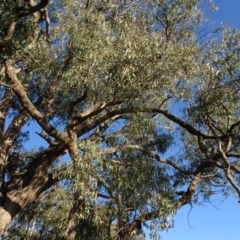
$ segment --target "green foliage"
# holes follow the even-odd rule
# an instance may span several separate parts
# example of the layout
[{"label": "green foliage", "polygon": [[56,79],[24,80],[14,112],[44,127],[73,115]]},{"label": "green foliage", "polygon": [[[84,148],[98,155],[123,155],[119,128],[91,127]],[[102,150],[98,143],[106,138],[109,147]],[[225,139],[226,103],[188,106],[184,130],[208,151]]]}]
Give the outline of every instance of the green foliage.
[{"label": "green foliage", "polygon": [[[204,43],[199,36],[204,15],[201,6],[209,1],[170,0],[126,1],[113,0],[99,1],[54,1],[46,8],[52,23],[50,27],[51,43],[46,40],[48,34],[47,17],[41,18],[43,10],[18,20],[13,35],[1,49],[0,62],[4,66],[6,59],[14,59],[14,63],[20,70],[17,76],[26,94],[19,94],[13,85],[14,98],[8,116],[15,118],[24,111],[29,117],[26,122],[32,121],[39,124],[44,131],[39,135],[50,145],[36,154],[25,151],[23,158],[25,164],[18,170],[24,174],[23,181],[31,175],[33,179],[39,166],[46,165],[52,184],[45,190],[44,185],[30,202],[14,219],[1,239],[117,239],[139,239],[133,236],[136,221],[143,223],[152,220],[152,229],[162,230],[172,227],[166,224],[167,216],[173,216],[180,207],[189,203],[197,203],[203,199],[208,202],[219,189],[225,194],[233,188],[239,193],[235,183],[239,185],[239,133],[240,129],[239,116],[239,102],[240,34],[238,30],[224,26],[216,32],[204,35]],[[3,39],[9,21],[20,8],[29,9],[22,1],[3,1],[0,5],[0,40]],[[16,123],[16,138],[10,152],[17,151],[23,148],[28,136]],[[1,93],[2,100],[5,89],[14,81],[3,74]],[[29,107],[23,102],[25,96],[34,105]],[[9,186],[15,176],[9,174]],[[21,185],[24,192],[30,184]],[[64,137],[56,137],[57,129]],[[75,146],[76,152],[72,151],[71,144]],[[59,154],[51,161],[55,152]],[[183,188],[187,190],[181,194]]]}]

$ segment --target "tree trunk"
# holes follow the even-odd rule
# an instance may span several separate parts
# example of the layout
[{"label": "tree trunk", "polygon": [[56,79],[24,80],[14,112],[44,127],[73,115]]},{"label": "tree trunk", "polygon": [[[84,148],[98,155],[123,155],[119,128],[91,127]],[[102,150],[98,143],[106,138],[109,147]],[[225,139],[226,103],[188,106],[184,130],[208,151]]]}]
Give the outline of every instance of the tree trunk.
[{"label": "tree trunk", "polygon": [[0,207],[0,234],[1,236],[10,222],[11,222],[12,218],[11,214],[7,211],[4,208]]},{"label": "tree trunk", "polygon": [[21,209],[20,205],[17,203],[13,202],[8,198],[6,196],[3,206],[0,207],[0,236],[2,235],[6,228],[13,218]]}]

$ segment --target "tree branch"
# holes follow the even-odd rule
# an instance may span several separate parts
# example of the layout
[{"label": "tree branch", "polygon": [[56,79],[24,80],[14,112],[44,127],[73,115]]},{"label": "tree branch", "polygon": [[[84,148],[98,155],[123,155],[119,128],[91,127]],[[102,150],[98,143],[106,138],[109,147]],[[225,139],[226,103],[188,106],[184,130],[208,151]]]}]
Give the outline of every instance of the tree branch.
[{"label": "tree branch", "polygon": [[77,134],[78,137],[81,136],[86,133],[93,129],[102,123],[116,116],[123,114],[129,113],[133,111],[134,110],[124,109],[126,108],[123,108],[119,109],[113,110],[107,113],[101,117],[100,117],[97,119],[92,118],[88,119],[83,123],[75,127],[74,129]]},{"label": "tree branch", "polygon": [[233,124],[231,126],[228,131],[228,133],[232,133],[236,126],[237,127],[239,124],[240,126],[240,121],[238,121]]},{"label": "tree branch", "polygon": [[230,162],[229,162],[227,157],[226,157],[225,153],[222,149],[221,143],[219,139],[218,141],[219,149],[220,155],[221,153],[222,158],[226,165],[224,168],[226,175],[227,178],[232,186],[236,191],[238,194],[240,199],[240,188],[234,180],[232,176],[231,175],[231,171],[230,173],[231,167]]},{"label": "tree branch", "polygon": [[25,17],[34,13],[41,10],[42,9],[48,5],[49,1],[50,0],[41,0],[41,2],[34,6],[30,7],[27,9],[21,10],[16,13],[12,18],[10,21],[9,25],[8,25],[6,33],[4,37],[3,38],[4,41],[7,41],[11,39],[13,35],[17,22],[20,18]]},{"label": "tree branch", "polygon": [[[158,162],[170,165],[171,166],[175,169],[184,174],[184,175],[188,175],[192,173],[184,169],[172,160],[166,159],[161,158],[158,154],[153,151],[149,151],[149,150],[143,148],[143,147],[136,145],[127,145],[123,148],[138,150],[141,151],[151,157],[156,159]],[[116,150],[117,152],[117,149]]]},{"label": "tree branch", "polygon": [[12,84],[12,88],[14,92],[17,96],[22,105],[27,111],[39,124],[44,130],[47,133],[51,136],[57,139],[62,141],[66,141],[67,139],[67,135],[62,132],[61,132],[56,129],[51,125],[48,122],[43,116],[36,108],[33,104],[28,97],[15,72],[15,69],[12,64],[12,60],[7,60],[6,63],[6,74],[9,78],[10,79]]},{"label": "tree branch", "polygon": [[107,185],[109,184],[105,182],[104,179],[102,179],[99,175],[95,174],[93,176],[95,177],[98,182],[102,184],[102,186],[104,186],[107,191],[112,199],[114,199],[118,201],[117,197],[115,196],[114,195],[109,185]]},{"label": "tree branch", "polygon": [[[214,160],[209,160],[208,158],[208,162],[209,162],[213,165],[221,169],[225,169],[227,167],[219,162],[217,162]],[[235,172],[240,174],[240,168],[236,166],[232,165],[228,166],[231,168],[229,169]]]},{"label": "tree branch", "polygon": [[[184,192],[182,197],[176,202],[176,206],[178,209],[187,204],[190,203],[193,196],[195,192],[198,185],[204,178],[201,177],[202,172],[207,168],[211,166],[211,164],[210,163],[206,161],[207,162],[202,162],[195,171],[194,174],[194,176],[186,192]],[[140,216],[135,220],[139,220],[143,223],[144,222],[158,218],[159,218],[161,213],[158,211],[154,211]]]},{"label": "tree branch", "polygon": [[240,158],[240,153],[226,153],[227,158],[228,157],[231,157]]},{"label": "tree branch", "polygon": [[42,138],[50,145],[55,145],[55,146],[59,143],[54,142],[53,139],[51,139],[42,129],[42,132],[41,133],[37,132],[35,133],[37,134]]},{"label": "tree branch", "polygon": [[105,107],[117,105],[122,103],[127,100],[122,100],[124,101],[112,101],[104,102],[106,101],[100,102],[89,108],[87,110],[80,114],[76,116],[74,116],[73,120],[73,124],[71,125],[75,126],[80,124],[87,119],[88,119],[100,113],[104,110],[107,108]]},{"label": "tree branch", "polygon": [[4,126],[7,115],[10,109],[13,102],[14,95],[13,94],[11,90],[9,90],[5,89],[5,92],[3,98],[0,103],[0,137],[1,141],[4,133]]},{"label": "tree branch", "polygon": [[48,12],[47,8],[43,10],[44,18],[45,16],[46,28],[46,40],[47,42],[51,42],[50,33],[50,21]]},{"label": "tree branch", "polygon": [[191,134],[195,136],[200,136],[204,138],[205,139],[216,139],[216,137],[214,136],[210,136],[203,133],[192,126],[192,125],[185,122],[176,116],[172,114],[167,110],[160,109],[156,108],[151,109],[151,111],[155,113],[159,113],[163,115],[175,123],[176,123],[180,126],[186,130]]},{"label": "tree branch", "polygon": [[19,203],[22,208],[37,197],[41,192],[45,191],[50,184],[53,180],[53,175],[49,174],[51,163],[57,159],[64,154],[68,146],[65,144],[60,144],[57,146],[51,146],[47,149],[41,154],[35,157],[26,167],[22,169],[15,175],[6,183],[5,190],[7,195],[11,200],[11,198],[15,199],[16,191],[18,194],[20,200]]},{"label": "tree branch", "polygon": [[7,153],[10,151],[13,145],[19,136],[19,134],[22,128],[29,118],[29,113],[28,115],[27,111],[22,109],[17,116],[15,116],[5,133],[4,135],[2,144],[3,148],[8,148],[5,150],[9,151]]},{"label": "tree branch", "polygon": [[87,95],[87,90],[88,92],[87,86],[84,90],[83,95],[72,102],[70,104],[69,111],[69,115],[71,115],[73,111],[75,106],[80,103],[85,99],[86,99]]}]

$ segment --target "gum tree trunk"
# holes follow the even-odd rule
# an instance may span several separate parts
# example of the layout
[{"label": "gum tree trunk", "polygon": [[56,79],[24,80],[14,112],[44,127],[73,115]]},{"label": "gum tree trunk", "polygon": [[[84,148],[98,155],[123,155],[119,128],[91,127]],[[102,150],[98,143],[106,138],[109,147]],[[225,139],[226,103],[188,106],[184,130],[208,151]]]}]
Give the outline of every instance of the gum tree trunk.
[{"label": "gum tree trunk", "polygon": [[12,220],[12,216],[11,216],[10,212],[9,212],[2,207],[0,207],[0,235],[3,234],[3,233],[8,225],[11,221]]}]

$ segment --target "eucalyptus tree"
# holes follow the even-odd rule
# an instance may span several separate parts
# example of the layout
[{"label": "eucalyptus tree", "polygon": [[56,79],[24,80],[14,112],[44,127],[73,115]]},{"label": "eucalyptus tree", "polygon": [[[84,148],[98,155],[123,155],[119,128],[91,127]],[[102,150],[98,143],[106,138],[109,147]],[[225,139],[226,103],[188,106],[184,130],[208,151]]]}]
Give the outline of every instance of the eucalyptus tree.
[{"label": "eucalyptus tree", "polygon": [[[0,129],[0,231],[3,239],[137,239],[143,225],[149,220],[160,230],[170,227],[166,219],[184,205],[207,201],[219,191],[228,192],[234,190],[240,196],[239,175],[240,171],[239,160],[240,127],[239,114],[240,86],[239,75],[240,35],[237,29],[224,26],[213,33],[202,25],[205,18],[202,6],[213,2],[189,0],[130,0],[80,1],[16,0],[0,2],[0,72],[1,76]],[[30,151],[27,146],[29,132],[43,139],[47,143],[38,145],[39,150]],[[34,132],[35,125],[40,126],[41,132]]]}]

